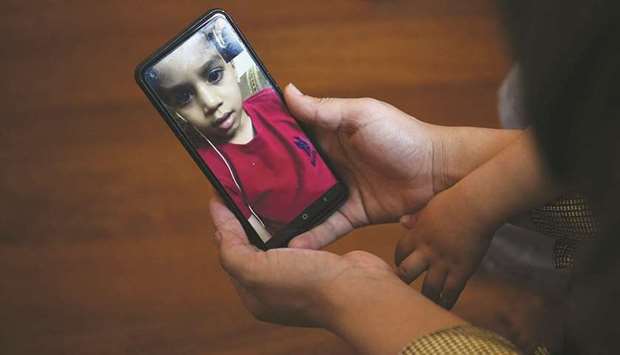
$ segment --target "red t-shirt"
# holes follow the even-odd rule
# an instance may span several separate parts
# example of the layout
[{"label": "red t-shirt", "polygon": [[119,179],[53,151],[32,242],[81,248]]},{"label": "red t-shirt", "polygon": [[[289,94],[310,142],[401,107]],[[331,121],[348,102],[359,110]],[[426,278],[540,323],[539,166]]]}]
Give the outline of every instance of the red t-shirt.
[{"label": "red t-shirt", "polygon": [[265,89],[243,101],[243,108],[252,121],[255,137],[248,143],[243,145],[227,143],[216,145],[217,149],[226,159],[241,186],[243,193],[237,187],[227,166],[217,152],[209,146],[200,148],[198,152],[247,219],[251,216],[250,205],[272,234],[301,214],[304,209],[319,198],[338,182],[319,155],[310,141],[287,111],[276,92],[270,88]]}]

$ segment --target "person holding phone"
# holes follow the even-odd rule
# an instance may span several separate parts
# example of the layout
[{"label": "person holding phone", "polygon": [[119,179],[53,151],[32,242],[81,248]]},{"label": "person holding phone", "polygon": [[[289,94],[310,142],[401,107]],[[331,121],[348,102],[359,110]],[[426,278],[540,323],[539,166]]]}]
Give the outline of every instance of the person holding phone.
[{"label": "person holding phone", "polygon": [[[602,229],[595,242],[578,256],[561,326],[565,330],[562,353],[574,354],[604,354],[617,352],[617,304],[620,247],[617,209],[620,163],[618,90],[620,50],[620,7],[611,1],[592,3],[570,1],[539,3],[523,1],[508,2],[507,21],[513,32],[513,42],[522,71],[528,116],[534,122],[532,130],[512,131],[428,126],[384,103],[367,99],[340,99],[320,100],[302,94],[291,85],[285,90],[286,101],[294,116],[315,127],[320,142],[343,171],[352,196],[338,212],[314,229],[292,240],[289,248],[258,252],[251,246],[232,214],[217,200],[211,206],[223,267],[233,278],[246,307],[260,320],[290,325],[323,327],[335,333],[366,354],[518,354],[520,350],[498,335],[472,326],[446,309],[453,304],[489,246],[495,227],[510,216],[556,199],[570,187],[581,189],[592,203]],[[396,247],[396,270],[371,253],[356,251],[340,256],[320,249],[358,226],[400,220],[410,231]],[[408,286],[409,282],[428,270],[421,294]],[[429,165],[424,154],[406,160],[401,152],[410,152],[413,145],[416,151],[432,151]],[[399,179],[404,164],[426,179]],[[424,191],[425,198],[407,199],[416,192]]]},{"label": "person holding phone", "polygon": [[223,267],[236,281],[237,290],[252,313],[260,320],[300,326],[316,326],[326,328],[351,343],[362,353],[377,354],[396,354],[411,339],[443,329],[499,343],[513,349],[512,345],[499,336],[468,326],[465,321],[445,310],[404,283],[398,273],[381,259],[367,252],[355,251],[341,256],[318,250],[356,228],[375,223],[396,222],[410,211],[424,211],[424,207],[436,194],[449,188],[464,176],[473,171],[511,144],[519,141],[522,131],[475,128],[450,128],[426,124],[385,103],[371,99],[318,99],[302,94],[291,84],[284,92],[289,109],[296,117],[315,128],[318,140],[332,160],[344,171],[351,198],[333,215],[322,224],[292,240],[287,248],[258,252],[248,241],[235,217],[218,201],[213,201],[211,207]]},{"label": "person holding phone", "polygon": [[189,125],[204,143],[196,149],[244,215],[265,242],[278,233],[315,201],[338,182],[319,155],[314,146],[287,111],[277,93],[270,87],[263,89],[244,100],[235,67],[231,61],[243,50],[231,31],[226,31],[226,21],[219,20],[189,38],[178,48],[155,65],[149,74],[151,83],[166,104],[182,122]]}]

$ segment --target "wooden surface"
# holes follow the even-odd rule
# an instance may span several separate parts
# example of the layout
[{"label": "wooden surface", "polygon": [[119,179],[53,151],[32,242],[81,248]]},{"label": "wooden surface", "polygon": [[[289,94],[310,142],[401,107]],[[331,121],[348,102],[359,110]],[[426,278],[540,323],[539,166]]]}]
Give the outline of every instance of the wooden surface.
[{"label": "wooden surface", "polygon": [[[134,65],[210,7],[222,7],[228,9],[280,84],[294,82],[307,93],[323,96],[369,96],[382,99],[428,122],[456,125],[496,126],[496,89],[509,65],[491,0],[345,1],[294,2],[290,1],[134,1],[26,2],[9,0],[0,5],[0,30],[3,34],[1,95],[3,116],[0,134],[0,354],[351,354],[351,348],[325,331],[281,327],[257,322],[246,313],[216,259],[207,207],[211,192],[208,183],[133,82]],[[329,249],[338,252],[360,249],[372,251],[392,262],[393,249],[401,233],[397,226],[381,226],[358,231]],[[459,307],[474,323],[478,314],[492,327],[496,312],[506,305],[479,306],[486,293],[468,289]]]}]

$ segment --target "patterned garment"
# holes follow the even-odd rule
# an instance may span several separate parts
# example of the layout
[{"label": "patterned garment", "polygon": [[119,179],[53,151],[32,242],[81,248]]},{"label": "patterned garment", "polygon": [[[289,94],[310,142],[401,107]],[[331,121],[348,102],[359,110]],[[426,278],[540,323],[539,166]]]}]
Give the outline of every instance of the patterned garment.
[{"label": "patterned garment", "polygon": [[536,229],[541,233],[556,239],[553,252],[554,256],[554,264],[556,268],[571,268],[574,263],[574,257],[580,241],[585,241],[592,240],[596,235],[598,228],[596,221],[593,217],[591,210],[584,198],[578,195],[573,195],[558,200],[536,209],[530,211],[531,220]]},{"label": "patterned garment", "polygon": [[[520,353],[514,345],[502,337],[492,332],[488,331],[469,325],[464,325],[437,331],[428,335],[418,338],[404,348],[398,355],[436,355],[443,354],[476,355],[488,354],[497,355],[515,355]],[[540,347],[535,351],[534,355],[549,355],[549,352],[544,348]]]},{"label": "patterned garment", "polygon": [[515,346],[502,337],[492,332],[488,331],[473,326],[465,325],[446,329],[435,332],[417,339],[405,347],[400,353],[400,355],[429,354],[461,354],[465,355],[474,354],[514,355],[519,353]]}]

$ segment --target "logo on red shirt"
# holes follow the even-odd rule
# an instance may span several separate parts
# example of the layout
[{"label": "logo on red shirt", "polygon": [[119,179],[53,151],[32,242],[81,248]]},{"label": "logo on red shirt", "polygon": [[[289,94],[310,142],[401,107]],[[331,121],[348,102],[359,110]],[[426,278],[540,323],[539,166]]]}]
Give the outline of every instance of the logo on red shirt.
[{"label": "logo on red shirt", "polygon": [[297,136],[295,137],[294,138],[294,144],[306,154],[310,160],[310,162],[312,166],[316,166],[317,158],[317,153],[315,149],[305,140],[301,137]]}]

